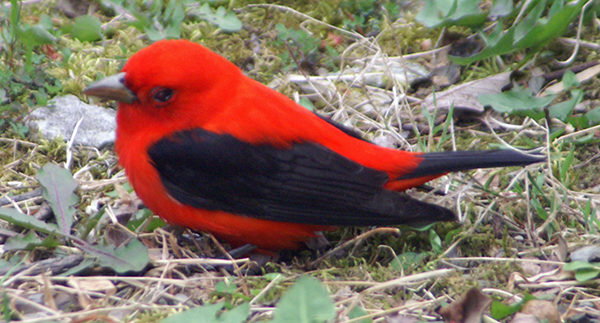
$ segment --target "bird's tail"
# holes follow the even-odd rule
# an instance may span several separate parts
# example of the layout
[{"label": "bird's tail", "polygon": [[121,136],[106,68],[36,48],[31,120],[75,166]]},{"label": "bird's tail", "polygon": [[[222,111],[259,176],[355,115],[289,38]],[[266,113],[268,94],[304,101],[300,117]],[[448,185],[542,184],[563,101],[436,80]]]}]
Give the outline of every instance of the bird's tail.
[{"label": "bird's tail", "polygon": [[503,149],[499,150],[477,151],[454,151],[427,153],[420,155],[423,159],[416,169],[397,180],[406,180],[424,177],[439,176],[449,172],[453,172],[481,168],[505,167],[510,166],[523,166],[535,163],[543,162],[547,160],[546,155],[542,154],[539,150],[521,151],[510,149]]}]

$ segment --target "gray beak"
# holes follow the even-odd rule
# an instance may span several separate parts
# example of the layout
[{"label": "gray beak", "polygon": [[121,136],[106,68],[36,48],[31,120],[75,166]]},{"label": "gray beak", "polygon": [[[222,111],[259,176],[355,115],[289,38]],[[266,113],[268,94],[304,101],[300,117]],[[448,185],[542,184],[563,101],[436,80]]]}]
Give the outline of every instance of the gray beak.
[{"label": "gray beak", "polygon": [[110,100],[114,100],[125,103],[132,103],[139,98],[125,86],[125,73],[123,72],[105,78],[93,83],[86,88],[83,92],[85,95],[98,97],[99,98]]}]

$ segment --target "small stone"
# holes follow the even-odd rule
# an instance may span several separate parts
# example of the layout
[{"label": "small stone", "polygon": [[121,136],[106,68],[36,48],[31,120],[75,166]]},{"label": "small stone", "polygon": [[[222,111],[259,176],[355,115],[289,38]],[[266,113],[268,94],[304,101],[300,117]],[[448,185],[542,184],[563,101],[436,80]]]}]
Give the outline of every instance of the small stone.
[{"label": "small stone", "polygon": [[116,111],[114,110],[84,103],[75,96],[71,95],[61,97],[57,97],[50,101],[48,106],[40,107],[33,111],[26,119],[26,123],[29,128],[37,128],[45,139],[53,139],[59,136],[66,140],[69,140],[78,121],[83,117],[74,140],[74,144],[80,144],[86,146],[92,146],[98,148],[114,142],[115,138],[116,120],[115,121]]}]

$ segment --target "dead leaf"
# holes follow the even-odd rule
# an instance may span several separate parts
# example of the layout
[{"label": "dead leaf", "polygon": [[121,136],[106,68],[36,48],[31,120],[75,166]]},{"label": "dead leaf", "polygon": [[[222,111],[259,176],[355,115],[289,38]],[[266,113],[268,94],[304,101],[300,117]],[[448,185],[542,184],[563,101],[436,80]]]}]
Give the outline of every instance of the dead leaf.
[{"label": "dead leaf", "polygon": [[90,295],[88,294],[91,292],[98,292],[106,294],[105,298],[108,298],[116,293],[117,290],[115,285],[109,280],[105,279],[83,280],[76,279],[71,277],[66,283],[77,290],[78,298],[79,303],[82,308],[89,308],[93,303]]},{"label": "dead leaf", "polygon": [[131,239],[131,234],[127,230],[120,226],[110,224],[106,226],[104,237],[109,245],[120,246],[130,241]]},{"label": "dead leaf", "polygon": [[438,313],[443,317],[445,322],[468,323],[481,323],[483,313],[491,303],[491,299],[484,294],[477,288],[472,288],[463,295],[463,296],[450,304],[440,309]]},{"label": "dead leaf", "polygon": [[54,299],[52,289],[52,283],[48,276],[47,272],[43,272],[41,276],[43,283],[42,288],[44,292],[44,302],[46,306],[53,309],[54,310],[58,310],[58,308]]},{"label": "dead leaf", "polygon": [[126,203],[127,204],[131,203],[132,199],[132,198],[128,191],[119,183],[115,183],[114,185],[115,189],[122,203]]},{"label": "dead leaf", "polygon": [[400,314],[396,314],[392,315],[388,315],[385,317],[387,323],[416,323],[422,321],[418,318],[419,317]]},{"label": "dead leaf", "polygon": [[[596,75],[600,74],[600,64],[586,69],[576,74],[576,77],[579,82],[582,83],[590,79],[595,77]],[[551,94],[556,94],[564,91],[564,87],[562,82],[558,82],[548,87],[538,96],[542,97]]]},{"label": "dead leaf", "polygon": [[[541,269],[540,265],[537,264],[533,262],[523,262],[522,261],[521,266],[525,273],[529,276],[534,276],[540,273]],[[526,259],[539,260],[536,258],[532,257],[530,258],[524,258]]]},{"label": "dead leaf", "polygon": [[437,86],[437,88],[444,88],[456,83],[457,83],[460,77],[460,67],[456,64],[451,63],[449,64],[435,67],[432,71],[430,75],[433,84]]},{"label": "dead leaf", "polygon": [[521,313],[533,315],[537,320],[537,322],[545,321],[549,323],[561,323],[561,316],[555,304],[552,302],[544,300],[531,300],[524,304],[521,310]]},{"label": "dead leaf", "polygon": [[168,243],[176,257],[177,258],[181,258],[183,254],[180,247],[179,246],[178,241],[176,236],[172,234],[169,234],[167,238],[168,238]]},{"label": "dead leaf", "polygon": [[558,238],[558,248],[556,248],[553,252],[553,253],[560,262],[564,262],[567,260],[568,250],[567,244],[563,237],[559,235]]},{"label": "dead leaf", "polygon": [[510,72],[505,72],[482,79],[455,86],[443,91],[435,93],[436,101],[436,105],[434,105],[433,94],[426,97],[423,101],[423,105],[430,110],[439,109],[448,110],[453,103],[455,111],[463,111],[482,114],[484,111],[484,106],[479,103],[478,95],[483,94],[495,94],[500,93],[503,87],[510,83]]},{"label": "dead leaf", "polygon": [[116,287],[110,280],[106,279],[81,280],[79,279],[70,279],[66,281],[68,285],[74,288],[77,288],[85,292],[101,292],[112,295],[116,292]]},{"label": "dead leaf", "polygon": [[511,323],[539,323],[539,322],[535,316],[530,314],[521,313],[517,313],[514,317],[510,322]]}]

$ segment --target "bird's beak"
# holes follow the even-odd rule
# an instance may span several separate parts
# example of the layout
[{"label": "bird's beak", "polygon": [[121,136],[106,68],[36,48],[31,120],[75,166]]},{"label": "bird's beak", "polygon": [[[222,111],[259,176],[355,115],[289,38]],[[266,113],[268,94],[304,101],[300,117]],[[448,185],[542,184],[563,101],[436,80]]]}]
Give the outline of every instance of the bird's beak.
[{"label": "bird's beak", "polygon": [[86,88],[83,92],[85,95],[98,97],[99,98],[110,100],[114,100],[125,103],[132,103],[139,98],[125,86],[125,73],[123,72],[105,78],[93,83]]}]

